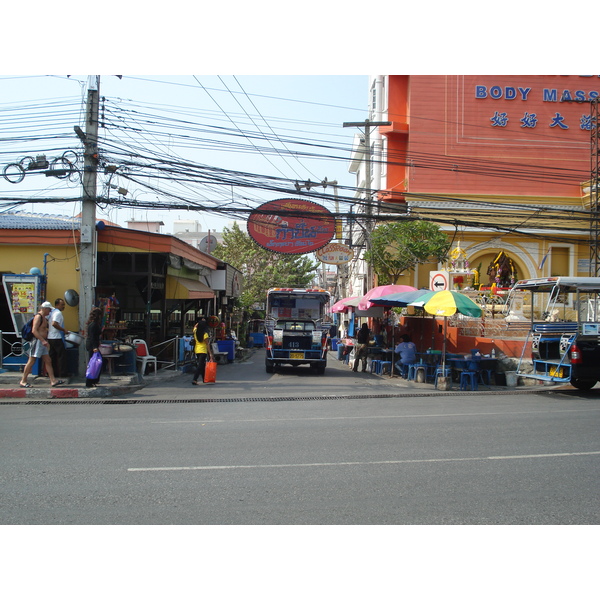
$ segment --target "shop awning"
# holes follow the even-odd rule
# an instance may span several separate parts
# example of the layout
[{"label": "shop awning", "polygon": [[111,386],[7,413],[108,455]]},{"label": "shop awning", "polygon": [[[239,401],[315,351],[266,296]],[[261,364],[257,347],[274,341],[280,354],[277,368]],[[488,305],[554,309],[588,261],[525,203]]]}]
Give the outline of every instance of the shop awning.
[{"label": "shop awning", "polygon": [[198,299],[211,299],[215,297],[215,293],[211,288],[199,281],[175,276],[167,276],[166,285],[166,298],[170,300],[189,299],[193,300]]}]

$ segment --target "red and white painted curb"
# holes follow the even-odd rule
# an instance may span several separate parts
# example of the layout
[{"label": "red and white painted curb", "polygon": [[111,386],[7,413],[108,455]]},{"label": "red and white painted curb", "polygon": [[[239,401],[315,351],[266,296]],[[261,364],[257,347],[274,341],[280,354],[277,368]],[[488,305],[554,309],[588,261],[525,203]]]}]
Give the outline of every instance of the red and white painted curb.
[{"label": "red and white painted curb", "polygon": [[14,388],[0,389],[0,401],[3,399],[16,399],[33,400],[56,399],[99,398],[110,397],[135,391],[144,386],[136,385],[134,386],[112,386],[92,388],[63,387],[53,388],[31,387],[33,388]]}]

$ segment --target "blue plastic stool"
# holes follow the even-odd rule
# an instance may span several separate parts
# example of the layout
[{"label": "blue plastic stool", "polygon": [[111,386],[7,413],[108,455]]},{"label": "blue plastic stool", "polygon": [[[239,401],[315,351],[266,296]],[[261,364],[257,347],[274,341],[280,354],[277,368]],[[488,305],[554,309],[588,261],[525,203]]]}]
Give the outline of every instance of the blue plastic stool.
[{"label": "blue plastic stool", "polygon": [[[408,380],[412,380],[416,382],[427,382],[427,365],[422,363],[416,363],[409,366],[408,376]],[[422,372],[422,376],[418,375]]]},{"label": "blue plastic stool", "polygon": [[378,361],[380,362],[379,369],[379,374],[383,374],[387,367],[388,368],[389,368],[391,372],[392,365],[391,361]]},{"label": "blue plastic stool", "polygon": [[419,363],[416,363],[408,365],[407,375],[407,379],[410,380],[415,380],[416,376],[417,368],[420,366]]},{"label": "blue plastic stool", "polygon": [[439,366],[441,367],[437,367],[435,377],[435,386],[434,386],[437,390],[438,382],[438,378],[441,377],[449,377],[451,374],[451,368],[449,367],[444,367],[446,368]]},{"label": "blue plastic stool", "polygon": [[471,390],[478,390],[478,383],[479,373],[476,371],[462,371],[460,377],[460,390],[466,390],[469,385]]},{"label": "blue plastic stool", "polygon": [[425,372],[426,381],[430,381],[431,382],[435,380],[436,379],[437,369],[437,365],[430,364],[426,364],[426,374]]},{"label": "blue plastic stool", "polygon": [[371,368],[370,372],[372,373],[374,372],[377,374],[379,372],[381,363],[383,361],[379,360],[372,360],[371,363]]}]

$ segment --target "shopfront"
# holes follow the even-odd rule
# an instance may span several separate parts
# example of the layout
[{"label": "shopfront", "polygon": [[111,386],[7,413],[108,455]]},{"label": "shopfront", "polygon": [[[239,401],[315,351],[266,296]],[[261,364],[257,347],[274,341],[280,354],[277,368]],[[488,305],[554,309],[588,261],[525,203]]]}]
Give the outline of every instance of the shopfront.
[{"label": "shopfront", "polygon": [[[241,293],[241,274],[225,263],[172,236],[133,230],[112,226],[98,228],[98,236],[94,304],[103,308],[104,340],[109,341],[144,339],[151,346],[191,332],[192,324],[198,316],[217,316],[219,320],[228,320],[228,311],[234,306],[233,298]],[[79,223],[74,221],[50,218],[43,216],[0,216],[0,228],[3,234],[0,243],[0,271],[9,274],[29,273],[34,268],[43,273],[46,284],[44,301],[64,297],[66,290],[78,290],[79,276],[76,246],[79,234]],[[0,330],[2,334],[4,356],[10,353],[18,337],[9,309],[10,303],[4,298],[0,312]],[[79,331],[79,305],[69,306],[64,310],[65,326],[71,331]],[[82,315],[84,323],[88,315]]]}]

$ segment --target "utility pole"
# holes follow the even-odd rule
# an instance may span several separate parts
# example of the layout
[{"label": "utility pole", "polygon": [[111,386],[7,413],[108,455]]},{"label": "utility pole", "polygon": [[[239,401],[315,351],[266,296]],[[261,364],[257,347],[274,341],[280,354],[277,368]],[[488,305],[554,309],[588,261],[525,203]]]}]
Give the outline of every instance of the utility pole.
[{"label": "utility pole", "polygon": [[[96,280],[96,260],[97,256],[96,217],[98,146],[99,90],[100,76],[96,76],[88,90],[85,129],[85,133],[78,127],[74,128],[84,145],[84,168],[82,180],[82,199],[80,241],[80,281],[79,326],[81,331],[85,331],[86,322],[93,305]],[[80,372],[85,373],[88,360],[85,348],[80,348],[79,359]]]},{"label": "utility pole", "polygon": [[600,147],[598,131],[599,127],[598,119],[599,115],[598,106],[598,98],[591,101],[591,162],[590,185],[590,259],[589,272],[590,276],[596,277],[600,276],[600,204],[599,200],[600,194],[598,187],[600,184]]},{"label": "utility pole", "polygon": [[[365,177],[365,192],[366,204],[365,208],[366,218],[366,246],[367,250],[371,250],[371,235],[373,228],[372,213],[373,215],[372,194],[373,192],[371,188],[372,181],[371,168],[372,155],[371,151],[370,134],[371,127],[388,126],[392,124],[390,121],[371,121],[367,119],[363,122],[347,122],[343,123],[343,127],[364,127],[364,136],[366,172]],[[369,261],[367,268],[367,291],[374,286],[374,277],[372,261]]]}]

